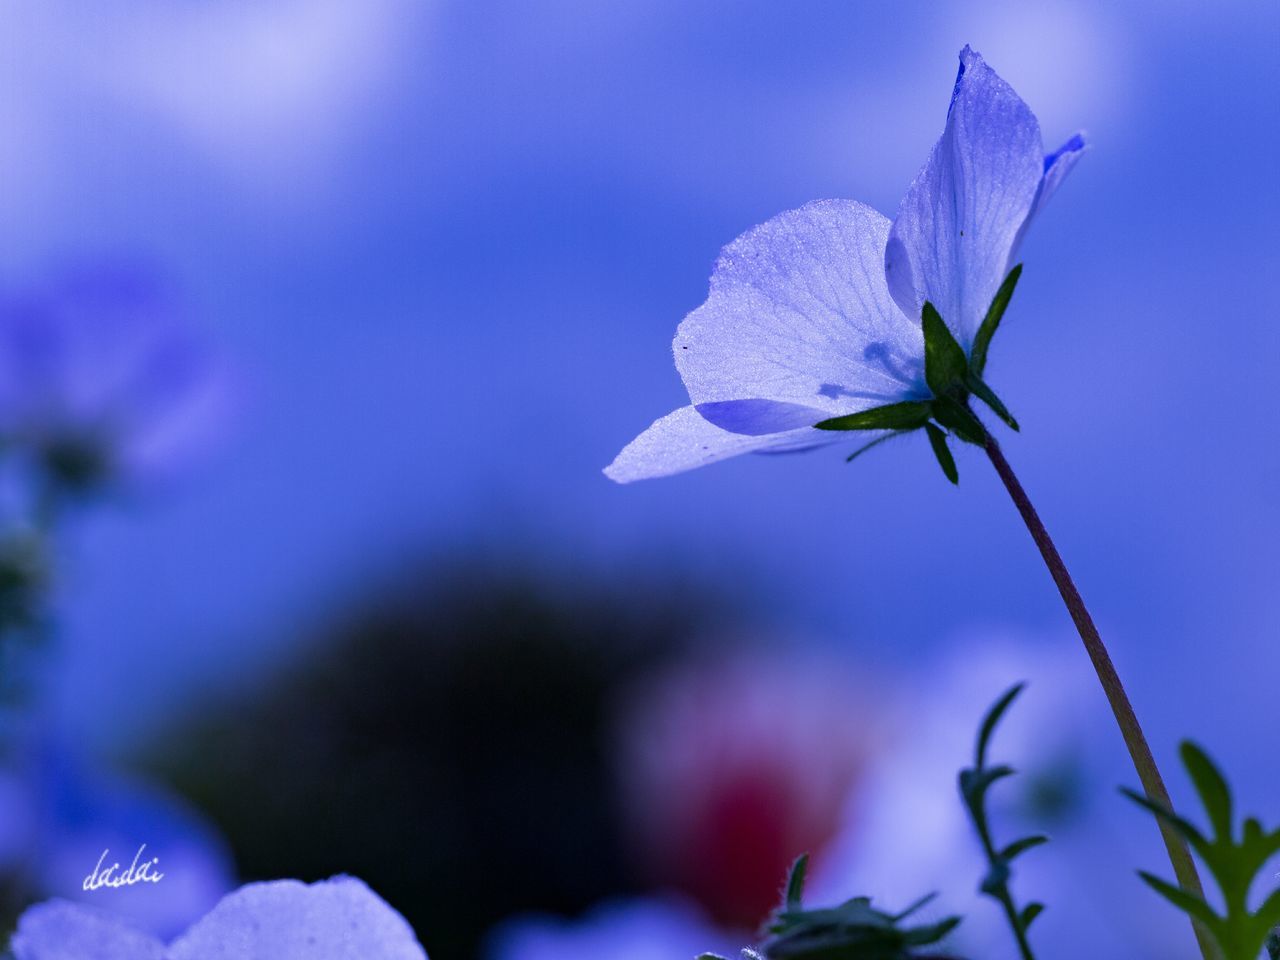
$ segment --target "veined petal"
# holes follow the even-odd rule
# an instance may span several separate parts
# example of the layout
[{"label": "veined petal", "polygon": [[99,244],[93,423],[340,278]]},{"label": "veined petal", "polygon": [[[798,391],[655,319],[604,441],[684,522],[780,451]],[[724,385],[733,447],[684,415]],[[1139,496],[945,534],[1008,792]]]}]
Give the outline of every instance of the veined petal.
[{"label": "veined petal", "polygon": [[1083,133],[1078,133],[1073,136],[1057,150],[1045,157],[1043,177],[1030,216],[1033,217],[1039,214],[1088,146]]},{"label": "veined petal", "polygon": [[[604,472],[611,480],[621,483],[672,475],[749,452],[791,452],[824,445],[847,438],[846,434],[828,432],[806,427],[754,436],[724,430],[710,422],[692,406],[686,406],[662,417],[623,449]],[[858,439],[865,441],[875,437],[860,432]]]},{"label": "veined petal", "polygon": [[16,960],[164,960],[164,947],[160,941],[138,930],[121,919],[95,908],[60,900],[52,900],[27,909],[22,916],[10,945]]},{"label": "veined petal", "polygon": [[248,884],[231,894],[171,946],[166,960],[238,960],[263,957],[281,960],[426,960],[426,956],[406,921],[358,879],[337,876],[330,880],[309,885],[293,880]]},{"label": "veined petal", "polygon": [[967,45],[961,53],[961,64],[944,132],[909,189],[890,231],[884,258],[888,287],[901,309],[918,322],[924,301],[931,301],[967,352],[996,291],[1013,264],[1013,256],[1024,225],[1032,211],[1046,170],[1038,122],[1026,103]]},{"label": "veined petal", "polygon": [[708,299],[682,321],[672,345],[676,364],[695,406],[713,423],[738,432],[737,418],[749,411],[745,433],[757,434],[772,417],[784,429],[796,428],[799,408],[812,408],[818,415],[810,422],[902,400],[929,396],[923,377],[923,340],[919,324],[902,315],[887,292],[882,259],[890,221],[857,201],[827,199],[779,215],[737,238],[723,250],[711,278]]}]

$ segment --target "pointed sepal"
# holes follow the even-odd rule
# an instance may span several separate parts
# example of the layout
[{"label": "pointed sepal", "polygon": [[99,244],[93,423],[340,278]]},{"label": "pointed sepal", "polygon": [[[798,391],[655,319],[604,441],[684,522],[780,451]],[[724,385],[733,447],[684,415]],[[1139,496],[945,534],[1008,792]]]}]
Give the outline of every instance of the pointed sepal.
[{"label": "pointed sepal", "polygon": [[925,427],[932,450],[944,474],[953,485],[958,485],[959,480],[957,467],[953,456],[946,442],[946,434],[939,428],[931,423],[926,423]]},{"label": "pointed sepal", "polygon": [[990,343],[999,325],[1012,296],[1022,271],[1022,265],[1018,264],[1013,268],[999,287],[975,337],[969,359],[969,367],[976,375],[981,376],[985,369]]},{"label": "pointed sepal", "polygon": [[963,385],[968,369],[968,363],[964,351],[932,303],[927,301],[923,305],[921,317],[925,349],[925,379],[935,396],[942,396]]},{"label": "pointed sepal", "polygon": [[814,425],[817,429],[833,431],[860,430],[912,430],[923,426],[932,415],[932,404],[928,401],[905,401],[876,407],[820,421]]}]

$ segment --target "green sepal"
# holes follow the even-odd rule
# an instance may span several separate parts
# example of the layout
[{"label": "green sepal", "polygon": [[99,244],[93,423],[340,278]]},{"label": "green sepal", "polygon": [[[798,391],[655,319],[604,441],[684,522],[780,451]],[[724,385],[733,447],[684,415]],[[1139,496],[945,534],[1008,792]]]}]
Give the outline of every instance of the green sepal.
[{"label": "green sepal", "polygon": [[1019,921],[1024,932],[1028,929],[1033,921],[1044,912],[1044,904],[1037,902],[1031,902],[1024,907],[1019,916]]},{"label": "green sepal", "polygon": [[1003,315],[1010,301],[1022,270],[1022,265],[1018,264],[1010,272],[999,287],[975,337],[969,360],[969,368],[980,377],[985,368],[990,343],[999,325]]},{"label": "green sepal", "polygon": [[901,430],[888,433],[869,442],[858,448],[848,455],[845,460],[846,463],[851,462],[858,457],[875,447],[906,432]]},{"label": "green sepal", "polygon": [[809,857],[807,853],[797,858],[790,870],[785,890],[783,909],[789,911],[796,911],[801,909]]},{"label": "green sepal", "polygon": [[932,403],[933,418],[954,433],[962,440],[980,446],[986,444],[987,434],[981,423],[965,404],[947,395],[939,395]]},{"label": "green sepal", "polygon": [[947,444],[945,433],[932,423],[926,423],[925,427],[932,449],[939,464],[946,477],[953,484],[958,485],[958,470],[953,456]]},{"label": "green sepal", "polygon": [[932,415],[932,404],[928,401],[903,401],[823,420],[813,425],[818,429],[836,431],[884,429],[898,431],[915,429],[924,425]]},{"label": "green sepal", "polygon": [[940,397],[963,385],[968,369],[968,363],[964,351],[932,303],[925,301],[922,310],[922,323],[925,351],[925,380],[935,395]]},{"label": "green sepal", "polygon": [[994,392],[976,373],[970,371],[966,377],[965,383],[970,392],[985,402],[999,418],[1015,431],[1020,431],[1020,426]]}]

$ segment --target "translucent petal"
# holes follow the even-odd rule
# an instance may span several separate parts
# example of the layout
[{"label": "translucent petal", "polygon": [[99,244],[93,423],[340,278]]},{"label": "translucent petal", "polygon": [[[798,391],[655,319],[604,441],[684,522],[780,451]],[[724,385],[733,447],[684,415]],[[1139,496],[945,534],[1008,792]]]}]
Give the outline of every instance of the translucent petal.
[{"label": "translucent petal", "polygon": [[935,145],[926,164],[910,186],[891,229],[884,259],[889,290],[903,311],[918,321],[924,301],[931,300],[967,352],[997,289],[1009,271],[1023,227],[1034,207],[1046,165],[1037,120],[1024,101],[968,46],[961,52],[961,65],[943,135]]},{"label": "translucent petal", "polygon": [[[612,480],[623,483],[675,474],[749,452],[791,452],[828,444],[849,438],[849,433],[822,431],[806,427],[756,436],[726,431],[711,423],[691,405],[662,417],[623,449],[604,472]],[[856,438],[864,442],[875,437],[859,430]]]},{"label": "translucent petal", "polygon": [[360,881],[346,876],[309,885],[292,880],[250,884],[231,894],[171,947],[166,960],[243,960],[261,958],[285,960],[427,960],[425,954],[405,920]]},{"label": "translucent petal", "polygon": [[[771,401],[782,406],[757,405],[748,432],[759,431],[772,415],[789,430],[795,427],[796,407],[815,409],[820,419],[929,394],[923,380],[923,343],[919,325],[901,314],[887,291],[882,257],[890,223],[881,214],[853,200],[818,201],[781,214],[743,234],[724,249],[714,269],[706,302],[687,316],[678,329],[673,345],[676,364],[696,407],[720,426],[737,430],[732,418],[719,419],[714,403]],[[724,408],[723,412],[741,414],[743,409]]]},{"label": "translucent petal", "polygon": [[58,900],[52,900],[29,908],[22,916],[10,946],[16,960],[164,960],[164,949],[161,942],[112,915],[94,908]]},{"label": "translucent petal", "polygon": [[1024,231],[1034,217],[1039,214],[1084,152],[1089,148],[1082,132],[1073,136],[1056,151],[1045,157],[1043,177],[1031,212],[1024,226]]}]

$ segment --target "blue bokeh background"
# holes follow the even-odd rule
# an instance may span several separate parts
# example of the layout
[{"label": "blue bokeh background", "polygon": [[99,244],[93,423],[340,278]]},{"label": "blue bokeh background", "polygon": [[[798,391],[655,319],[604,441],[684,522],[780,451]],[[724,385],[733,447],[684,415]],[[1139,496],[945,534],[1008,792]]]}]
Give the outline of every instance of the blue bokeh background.
[{"label": "blue bokeh background", "polygon": [[529,555],[620,576],[637,563],[749,586],[777,625],[880,662],[902,662],[966,629],[990,626],[1060,636],[1066,615],[995,475],[974,452],[961,453],[958,490],[940,478],[923,441],[894,444],[847,467],[835,452],[734,461],[673,479],[617,488],[599,473],[626,441],[685,398],[668,350],[676,322],[701,301],[717,249],[751,224],[817,197],[857,197],[890,215],[941,128],[958,49],[968,41],[1032,104],[1051,146],[1083,127],[1095,145],[1028,238],[1021,287],[993,352],[989,376],[1024,426],[1005,449],[1056,536],[1168,766],[1178,738],[1194,732],[1232,769],[1241,793],[1274,817],[1280,781],[1274,762],[1280,550],[1274,403],[1280,199],[1280,8],[1270,3],[995,3],[863,2],[855,4],[300,2],[7,6],[1,15],[0,270],[16,283],[71,255],[142,257],[170,277],[239,369],[238,416],[220,452],[174,491],[124,513],[89,518],[77,529],[56,678],[57,713],[71,737],[112,750],[154,728],[212,678],[236,679],[284,654],[334,585],[424,545]]}]

